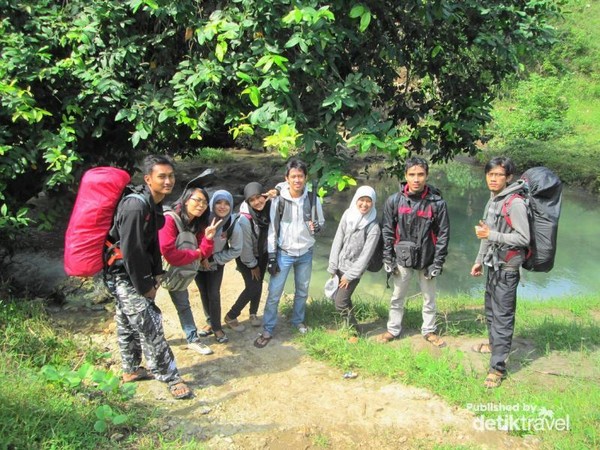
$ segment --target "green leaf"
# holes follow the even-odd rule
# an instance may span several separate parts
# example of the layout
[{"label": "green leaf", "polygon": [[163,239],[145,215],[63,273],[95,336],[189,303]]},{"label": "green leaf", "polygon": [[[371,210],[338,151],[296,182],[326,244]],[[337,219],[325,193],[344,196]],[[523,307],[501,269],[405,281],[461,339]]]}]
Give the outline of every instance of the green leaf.
[{"label": "green leaf", "polygon": [[99,420],[95,422],[94,426],[94,430],[101,433],[105,432],[107,429],[107,425],[106,421],[102,420]]},{"label": "green leaf", "polygon": [[225,41],[219,41],[216,46],[215,53],[215,55],[220,62],[222,62],[227,51],[227,42]]},{"label": "green leaf", "polygon": [[364,32],[368,27],[370,23],[371,19],[371,15],[370,11],[367,10],[361,17],[360,24],[359,28],[360,32]]},{"label": "green leaf", "polygon": [[365,10],[365,7],[361,4],[356,4],[351,10],[349,14],[350,17],[353,18],[357,18],[362,16]]},{"label": "green leaf", "polygon": [[120,425],[127,422],[128,418],[128,416],[124,414],[119,414],[121,415],[117,415],[112,418],[112,423],[115,425]]}]

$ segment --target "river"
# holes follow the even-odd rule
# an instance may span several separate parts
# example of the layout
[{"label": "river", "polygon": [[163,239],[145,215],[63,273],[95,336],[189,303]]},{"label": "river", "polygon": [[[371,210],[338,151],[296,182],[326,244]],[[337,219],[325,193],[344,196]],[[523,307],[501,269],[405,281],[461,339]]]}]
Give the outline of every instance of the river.
[{"label": "river", "polygon": [[[566,188],[563,192],[562,210],[559,225],[557,252],[554,269],[548,273],[535,273],[524,271],[518,293],[519,299],[540,299],[561,298],[581,294],[595,294],[600,292],[600,236],[597,225],[600,221],[600,202],[592,196]],[[466,294],[478,297],[483,297],[484,279],[471,277],[469,273],[480,244],[472,230],[482,215],[484,206],[489,196],[482,168],[460,163],[450,163],[430,169],[429,183],[439,188],[448,204],[451,226],[451,234],[448,257],[442,274],[438,279],[437,288],[440,295]],[[340,218],[355,193],[355,188],[326,197],[324,207],[327,227],[319,237],[316,245],[310,293],[314,298],[322,297],[324,283],[329,276],[326,271],[330,247]],[[390,298],[391,289],[386,289],[386,275],[383,270],[378,273],[366,273],[354,294],[364,300]],[[386,198],[397,190],[398,181],[390,179],[359,181],[359,185],[368,184],[375,188],[378,196],[377,205],[379,218]],[[418,293],[418,286],[414,280],[413,293]],[[287,293],[291,291],[292,284],[288,283]]]}]

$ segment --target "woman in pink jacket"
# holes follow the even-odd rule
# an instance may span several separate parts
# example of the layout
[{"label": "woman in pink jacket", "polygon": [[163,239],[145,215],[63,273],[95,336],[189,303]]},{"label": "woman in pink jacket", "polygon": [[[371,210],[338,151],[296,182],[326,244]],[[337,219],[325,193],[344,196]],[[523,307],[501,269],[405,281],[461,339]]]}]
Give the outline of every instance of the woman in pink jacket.
[{"label": "woman in pink jacket", "polygon": [[[176,249],[176,242],[179,232],[174,218],[167,212],[165,216],[165,224],[159,231],[160,250],[166,261],[173,266],[181,266],[189,264],[196,260],[206,259],[213,254],[213,238],[220,223],[213,220],[212,224],[208,223],[210,212],[208,205],[208,195],[204,189],[197,187],[192,187],[185,190],[178,200],[173,203],[172,210],[181,220],[184,230],[189,231],[195,234],[199,245],[197,249]],[[187,288],[183,290],[168,290],[169,294],[176,308],[182,329],[185,333],[189,348],[203,355],[208,355],[213,353],[210,347],[200,342],[189,300],[189,294]]]}]

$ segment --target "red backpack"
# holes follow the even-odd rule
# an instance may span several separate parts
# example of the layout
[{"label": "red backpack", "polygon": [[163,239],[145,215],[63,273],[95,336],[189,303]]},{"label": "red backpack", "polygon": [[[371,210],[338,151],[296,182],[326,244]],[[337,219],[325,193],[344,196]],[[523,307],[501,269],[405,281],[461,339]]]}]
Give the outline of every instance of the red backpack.
[{"label": "red backpack", "polygon": [[67,275],[87,277],[95,275],[103,269],[104,263],[103,255],[106,238],[112,224],[115,211],[126,187],[130,181],[130,175],[124,170],[112,167],[96,167],[87,171],[82,178],[65,236],[64,261],[64,268]]}]

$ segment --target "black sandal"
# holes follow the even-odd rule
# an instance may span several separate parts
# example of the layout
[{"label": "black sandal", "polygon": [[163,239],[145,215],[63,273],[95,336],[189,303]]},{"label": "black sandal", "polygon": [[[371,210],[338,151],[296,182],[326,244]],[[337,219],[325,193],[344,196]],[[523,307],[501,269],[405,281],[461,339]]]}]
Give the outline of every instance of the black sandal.
[{"label": "black sandal", "polygon": [[254,346],[257,348],[264,348],[269,343],[272,338],[272,336],[265,336],[262,332],[256,339],[254,342]]}]

